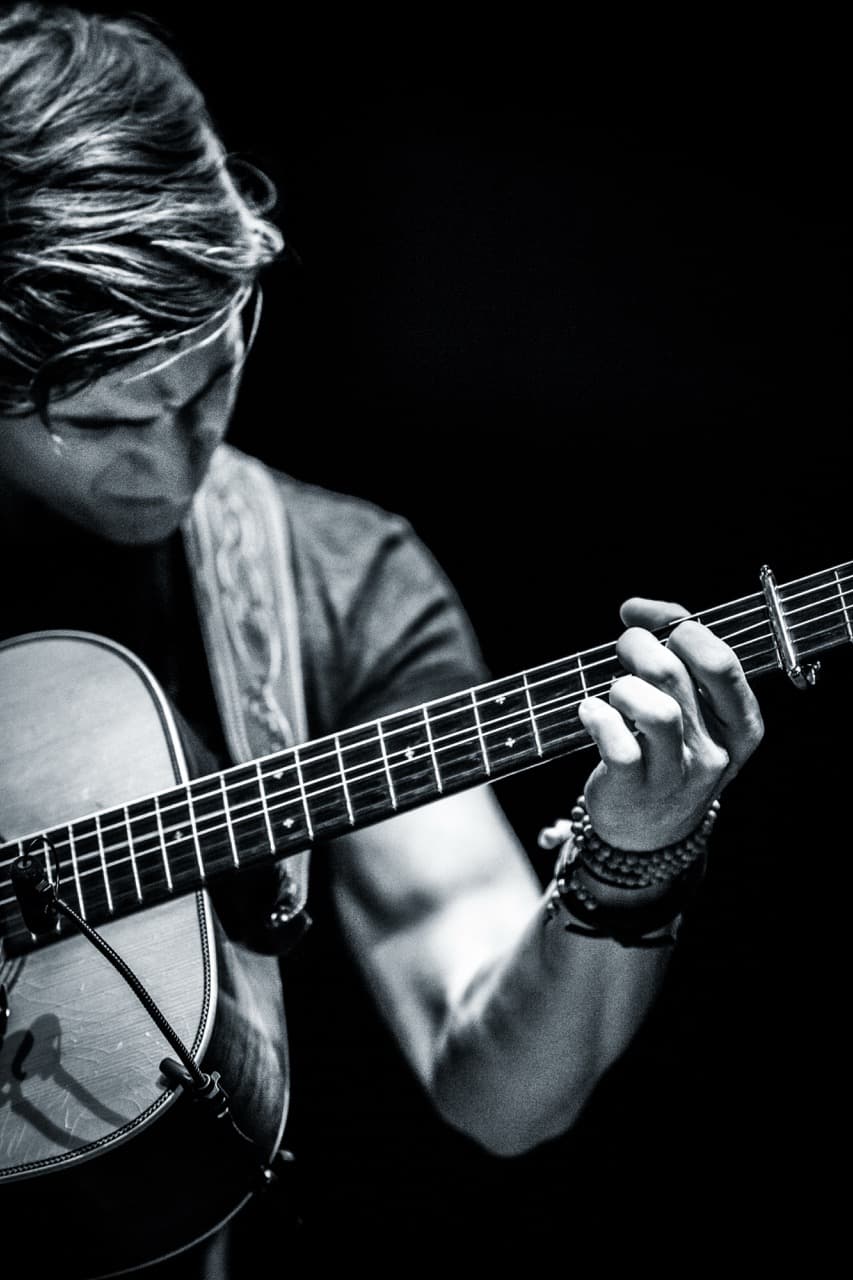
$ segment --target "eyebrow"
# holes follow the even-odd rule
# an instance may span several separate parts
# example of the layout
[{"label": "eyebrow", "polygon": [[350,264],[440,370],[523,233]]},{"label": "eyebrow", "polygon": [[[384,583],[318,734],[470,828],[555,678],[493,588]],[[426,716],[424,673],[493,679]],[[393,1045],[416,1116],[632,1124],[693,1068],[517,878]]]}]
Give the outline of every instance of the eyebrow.
[{"label": "eyebrow", "polygon": [[[156,417],[147,416],[138,418],[113,416],[107,412],[101,413],[73,413],[60,410],[50,415],[55,420],[60,420],[72,424],[89,421],[108,421],[111,425],[140,427],[149,425],[156,421]],[[216,367],[201,388],[180,406],[181,412],[190,408],[207,394],[223,376],[233,371],[234,364],[226,363]]]}]

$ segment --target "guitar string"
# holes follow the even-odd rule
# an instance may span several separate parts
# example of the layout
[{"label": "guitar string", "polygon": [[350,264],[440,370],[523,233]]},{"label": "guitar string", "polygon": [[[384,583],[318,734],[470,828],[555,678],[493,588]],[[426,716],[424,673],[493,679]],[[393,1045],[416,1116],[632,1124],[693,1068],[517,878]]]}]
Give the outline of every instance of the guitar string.
[{"label": "guitar string", "polygon": [[[580,704],[580,701],[572,704],[571,697],[568,699],[558,699],[554,701],[558,704],[550,708],[545,704],[541,704],[538,709],[542,709],[543,714],[554,714],[563,710],[571,710]],[[514,727],[517,725],[525,725],[525,731],[529,731],[526,727],[529,716],[525,716],[520,720],[512,721],[499,727],[494,728],[490,727],[497,722],[491,720],[487,729],[487,736],[493,737],[498,733],[505,733],[509,727]],[[348,779],[354,786],[372,776],[381,776],[384,771],[384,765],[383,768],[374,770],[371,772],[354,775]],[[324,788],[319,791],[316,790],[308,793],[308,798],[314,799],[325,792],[336,791],[343,786],[340,776],[331,788]],[[238,816],[235,821],[260,820],[263,818],[263,807],[250,813]],[[301,791],[299,791],[299,795],[287,800],[282,804],[274,804],[270,807],[273,811],[301,801]],[[151,849],[145,848],[136,850],[137,856],[144,857],[153,852],[160,852],[162,847],[159,841]],[[218,830],[226,830],[228,827],[220,825],[218,828],[216,826],[199,829],[199,834],[207,838],[210,834],[214,833]],[[582,737],[587,736],[584,730],[579,730],[567,735],[567,740],[563,745],[568,747],[568,742],[577,737]],[[471,737],[466,741],[457,742],[452,744],[453,748],[463,745],[472,745],[478,741],[478,738]],[[86,870],[82,872],[82,876],[99,875],[101,871],[102,867],[96,867],[91,870]],[[810,625],[821,619],[819,618],[812,618],[798,624],[792,629],[801,628],[806,625]],[[202,796],[189,798],[188,796],[187,800],[181,803],[201,803],[206,797]],[[98,859],[100,856],[100,852],[89,855],[82,854],[78,860],[80,862],[84,861],[88,858]],[[840,594],[837,590],[833,592],[832,601],[834,604],[836,595],[840,596],[842,603],[842,607],[844,607],[844,602],[843,598],[846,593],[842,591]],[[274,801],[279,796],[288,794],[285,790],[281,792],[275,792],[268,798]],[[117,848],[125,848],[124,844],[117,846],[107,846],[104,853],[111,852]],[[806,607],[813,608],[817,605],[829,602],[825,599],[822,601],[813,601]],[[378,760],[360,762],[362,768],[373,763],[380,764]],[[420,759],[429,761],[430,757],[429,753],[424,751]],[[326,780],[325,778],[313,780],[313,785]],[[818,590],[822,590],[826,583],[821,586],[813,589],[811,594]],[[248,781],[244,781],[236,784],[240,786],[249,785]],[[363,742],[358,744],[350,744],[362,747],[370,744]],[[308,763],[315,763],[323,757],[316,757]],[[440,738],[436,740],[436,745],[443,743],[445,739]],[[0,900],[0,906],[5,905],[9,900]],[[775,658],[775,649],[768,651],[768,656],[772,653]],[[70,848],[70,840],[66,842],[59,840],[58,844],[68,843]],[[146,819],[150,821],[154,815],[146,815]],[[80,834],[79,839],[94,838],[81,835]],[[440,750],[444,751],[451,748],[440,746]],[[235,810],[244,806],[239,804],[233,807]],[[149,833],[145,833],[139,838],[142,839],[149,835]],[[810,593],[805,593],[801,592],[796,594],[802,596]],[[164,812],[167,811],[170,806],[164,806]],[[454,712],[444,714],[459,714],[456,710]],[[457,733],[449,736],[458,737],[458,730]],[[520,693],[523,691],[519,689],[514,691]],[[221,791],[217,791],[217,796],[221,795]],[[107,827],[103,829],[107,831],[112,828]],[[708,616],[709,611],[705,611],[705,616]],[[833,616],[831,615],[820,615],[822,617]],[[506,717],[501,717],[498,719],[509,719]],[[572,674],[571,671],[562,674]],[[174,829],[169,829],[170,835]],[[176,852],[172,846],[173,855]],[[333,775],[326,775],[331,779]],[[723,622],[731,619],[722,619]],[[290,790],[293,791],[298,789],[291,788]],[[607,646],[599,646],[600,649]],[[346,779],[346,773],[344,770],[344,776]],[[245,805],[251,802],[244,802]],[[392,729],[391,733],[400,731],[393,731]],[[214,794],[210,792],[210,797]],[[135,844],[132,840],[130,844]],[[241,768],[238,764],[237,769]],[[129,861],[129,858],[123,861]],[[832,585],[837,586],[834,582]],[[837,613],[837,609],[833,612]],[[553,679],[558,677],[550,677]],[[771,665],[776,665],[775,662]],[[799,612],[800,610],[792,612]]]},{"label": "guitar string", "polygon": [[[529,669],[523,674],[528,675],[557,666],[561,669],[545,679],[528,681],[528,686],[532,691],[546,684],[563,678],[574,673],[573,665],[585,652],[590,653],[604,649],[608,650],[607,655],[596,662],[583,664],[578,663],[576,669],[579,676],[582,665],[584,674],[615,660],[615,651],[613,643],[597,647],[566,658],[558,659],[538,667]],[[747,614],[761,610],[763,613],[763,606],[756,606],[755,608],[720,619],[713,624],[719,627]],[[409,708],[390,716],[381,718],[385,721],[390,720],[396,717],[420,712],[420,708]],[[728,641],[746,633],[750,630],[754,630],[767,623],[755,623],[751,628],[744,628],[728,637]],[[438,699],[428,705],[435,705],[442,701],[469,696],[470,690],[459,693],[448,695],[446,699]],[[388,729],[385,733],[385,737],[392,737],[396,734],[408,731],[409,727],[405,725],[403,729]],[[439,720],[459,713],[455,710],[447,713],[435,713],[430,720]],[[477,686],[477,688],[495,688],[503,682],[499,679],[485,685]],[[701,614],[690,615],[690,618],[710,617],[714,610],[706,610]],[[601,689],[608,687],[608,681],[596,686],[592,686],[589,692],[596,692]],[[363,745],[359,744],[342,744],[342,751],[352,750],[356,746]],[[523,691],[518,688],[507,690],[507,696],[513,693],[519,693]],[[148,797],[141,797],[130,803],[141,803]],[[82,816],[78,821],[84,821],[95,814]],[[326,753],[330,758],[336,754],[336,749]],[[358,727],[353,729],[341,731],[345,733],[356,732]],[[202,795],[194,798],[201,801],[209,797]],[[515,680],[517,676],[508,676],[506,680]],[[205,779],[194,779],[195,785]],[[314,756],[312,763],[323,757]],[[812,591],[822,590],[823,586],[816,588]],[[835,598],[834,593],[830,598],[833,603]],[[541,703],[540,706],[547,706],[547,703]],[[687,621],[687,617],[678,621]],[[218,775],[216,775],[217,785],[218,789]],[[497,723],[496,719],[489,723]],[[232,767],[239,769],[240,765]],[[744,600],[752,597],[743,597]],[[108,826],[105,830],[110,830]],[[330,737],[334,735],[326,735]]]},{"label": "guitar string", "polygon": [[[493,736],[499,732],[505,732],[509,727],[513,727],[520,723],[526,723],[526,716],[520,721],[513,721],[507,717],[499,717],[495,720],[489,722],[489,726],[498,724],[498,721],[503,720],[508,721],[508,723],[502,724],[498,727],[494,728],[489,727],[487,730],[488,736]],[[567,702],[563,699],[554,700],[556,704],[554,707],[549,708],[547,703],[539,704],[539,708],[545,715],[559,710],[566,709],[572,710],[572,706],[570,700]],[[186,801],[181,801],[180,804],[191,803],[201,803],[207,798],[212,798],[213,793],[208,793],[208,795],[195,796],[191,797],[188,796]],[[353,775],[351,782],[356,783],[362,781],[369,775],[361,774]],[[342,785],[341,781],[334,776],[336,775],[326,775],[330,780],[334,780],[334,790],[335,790]],[[352,750],[355,745],[360,746],[364,746],[368,743],[362,742],[358,744],[350,744],[349,747],[343,748]],[[309,763],[313,764],[316,763],[324,757],[321,756],[319,757],[314,757]],[[275,799],[278,795],[286,794],[282,792],[273,793],[271,798]],[[249,784],[245,781],[235,784],[239,786],[245,786]],[[325,781],[326,778],[314,779],[314,783]],[[166,812],[171,807],[176,807],[174,806],[164,806],[162,811]],[[446,738],[440,738],[436,741],[440,743],[446,742]],[[116,828],[107,827],[103,828],[103,831],[109,832],[108,831]],[[221,789],[218,789],[216,793],[217,799],[221,794]],[[455,746],[464,745],[464,739],[462,743],[458,742],[453,744]],[[366,764],[372,763],[362,761],[361,765],[362,769]],[[113,851],[111,850],[117,846],[108,846],[107,851]],[[457,733],[449,736],[452,737],[459,737],[459,730]],[[204,828],[204,834],[208,833],[211,828]],[[445,713],[445,717],[448,714],[459,714],[455,711],[451,713]],[[813,623],[817,619],[809,619],[808,622]],[[154,815],[146,815],[148,821]],[[472,743],[475,739],[469,739],[468,744]],[[310,794],[312,798],[317,793],[315,792]],[[428,758],[425,753],[422,759],[427,759]],[[124,821],[120,824],[117,825],[125,826]],[[243,806],[238,805],[234,808],[239,808]],[[255,817],[257,815],[244,815]],[[521,690],[515,690],[515,692],[521,692]],[[297,789],[294,788],[290,790],[296,791]],[[391,731],[391,733],[401,731]],[[257,816],[260,816],[260,811],[259,811]],[[235,768],[240,769],[239,765]],[[814,601],[813,603],[811,607],[814,607]],[[570,672],[563,674],[572,674]],[[200,780],[194,780],[196,783]],[[135,804],[139,802],[131,802]],[[122,845],[117,847],[123,847],[123,843]],[[574,704],[579,706],[579,703]],[[294,797],[294,803],[296,798]]]},{"label": "guitar string", "polygon": [[[562,669],[541,680],[527,681],[528,688],[532,691],[544,685],[576,674],[583,682],[582,669],[583,675],[587,675],[597,667],[601,667],[618,660],[615,653],[615,647],[612,643],[597,647],[566,658],[556,660],[540,667],[529,669],[523,674],[527,675],[557,666]],[[752,609],[717,620],[713,624],[719,628],[749,613],[764,611],[764,606],[760,605]],[[604,649],[608,651],[605,657],[591,663],[581,664],[579,660],[584,652],[589,653],[599,652]],[[819,604],[828,603],[835,605],[837,590],[833,589],[831,596],[820,601],[813,601],[809,606],[801,606],[800,610],[791,610],[791,614],[802,611],[805,607],[812,608]],[[730,642],[735,638],[766,625],[766,621],[757,623],[725,637]],[[587,686],[587,696],[591,696],[608,688],[613,680],[607,680],[597,685]],[[448,712],[437,712],[430,716],[431,723],[460,714],[459,709],[454,709]],[[438,699],[428,705],[434,706],[441,702],[461,698],[466,698],[477,689],[449,695],[444,699]],[[421,706],[407,709],[387,717],[382,717],[383,721],[391,720],[398,716],[415,714],[419,715],[422,710]],[[387,739],[410,731],[411,726],[407,725],[397,729],[391,728],[384,731],[384,737]],[[313,765],[324,758],[337,758],[337,746],[323,755],[313,756],[310,762]],[[341,750],[345,752],[357,749],[365,745],[363,741],[356,743],[341,743]],[[193,803],[199,803],[214,797],[214,792],[192,796]],[[495,689],[503,682],[499,679],[477,687],[481,689]],[[125,825],[123,818],[113,826],[104,826],[101,831],[108,832]],[[511,688],[502,692],[504,696],[524,693],[523,688]],[[215,780],[215,794],[217,798],[221,793],[221,789],[218,775],[208,775]],[[700,614],[689,615],[690,620],[702,617],[710,617],[714,610],[707,610]],[[132,804],[139,804],[156,797],[152,796],[148,797],[140,797],[127,803]],[[498,725],[504,717],[494,717],[489,721],[489,725]],[[81,823],[97,816],[93,814],[84,816],[74,821]],[[204,783],[208,779],[200,778],[192,780],[192,785],[197,786]],[[340,731],[345,734],[357,732],[360,727],[373,727],[369,726],[358,726],[352,729]],[[824,589],[825,583],[813,588],[811,594]],[[538,704],[537,709],[549,707],[548,700]],[[478,705],[484,705],[495,698],[491,697]],[[689,618],[682,618],[670,625],[676,625],[680,621],[685,621]],[[505,680],[515,680],[518,676],[508,676]],[[175,806],[165,806],[161,812],[168,812],[169,808]],[[458,731],[449,737],[457,737],[463,731]],[[239,764],[230,768],[235,771],[241,768]],[[326,739],[341,735],[326,735]],[[756,636],[751,643],[761,638]],[[512,726],[508,724],[501,727],[507,728]],[[242,782],[235,785],[241,786],[246,784]],[[728,606],[721,606],[717,608],[724,609]],[[742,599],[748,599],[753,597],[742,597]],[[180,804],[187,803],[181,799]],[[808,593],[797,593],[801,596]],[[853,575],[848,575],[847,580]]]},{"label": "guitar string", "polygon": [[[110,859],[110,871],[113,877],[109,885],[113,905],[103,919],[107,919],[114,914],[115,906],[144,905],[139,894],[121,890],[115,883],[115,877],[123,866],[132,868],[136,876],[139,864],[148,858],[165,859],[170,869],[179,878],[186,870],[179,865],[182,861],[188,864],[194,874],[199,864],[190,837],[182,836],[179,842],[185,846],[184,850],[176,849],[174,842],[167,846],[150,832],[153,842],[146,847],[142,846],[143,837],[138,835],[136,841],[131,841],[132,853],[128,851],[127,856]],[[206,828],[199,823],[197,827],[198,836],[205,841],[205,853],[207,864],[202,870],[214,875],[233,866],[228,854],[230,839],[224,836],[229,829],[227,824],[214,824]],[[82,896],[84,882],[96,878],[99,883],[104,869],[101,864],[86,868],[81,865],[88,861],[98,862],[100,856],[97,852],[87,855],[78,851],[74,879],[82,912],[86,915]],[[558,753],[563,754],[593,746],[592,742],[583,730],[577,730],[563,736]],[[259,830],[251,848],[256,849],[264,831],[265,821],[263,809],[256,809],[241,816],[232,818],[231,828],[242,822],[258,822]],[[300,802],[289,799],[281,803],[266,806],[269,816]],[[322,795],[337,791],[342,785],[339,780],[335,785],[307,793],[313,801]],[[512,770],[504,770],[502,776],[534,766],[543,758],[529,758]],[[383,770],[377,769],[370,773],[360,775],[353,783],[382,776]],[[415,805],[426,801],[430,797],[437,798],[431,786],[415,800]],[[16,898],[0,899],[0,908],[16,905]],[[211,865],[211,861],[224,857],[228,860],[224,866]],[[129,849],[126,843],[120,846],[112,846],[109,851]],[[764,669],[771,670],[776,667],[775,656]],[[209,837],[222,834],[222,838],[214,845]],[[97,904],[90,904],[90,908],[97,913]],[[464,785],[474,785],[474,780],[468,780]],[[60,847],[67,842],[56,840]],[[387,811],[387,801],[381,807]],[[477,740],[472,738],[470,744],[475,744]],[[428,760],[426,753],[420,759]]]},{"label": "guitar string", "polygon": [[[150,848],[135,848],[135,858],[142,859],[162,853],[163,847],[157,840]],[[77,879],[81,881],[94,876],[100,877],[102,868],[97,866],[80,872]],[[221,825],[205,828],[200,828],[200,834],[206,838],[218,832],[223,832],[227,829],[225,825]],[[586,737],[583,731],[576,731],[568,735],[561,747],[562,752],[568,749],[568,743],[579,737]],[[253,813],[244,815],[234,821],[256,820],[262,820],[262,810],[257,810]],[[207,851],[209,855],[228,849],[228,841],[222,840],[218,849],[213,849],[209,845]],[[129,863],[133,860],[129,857],[114,860],[111,865],[114,872],[123,863]],[[121,904],[128,900],[128,895],[124,895],[119,891],[114,894],[115,899]],[[287,801],[282,805],[272,805],[273,810],[289,806],[295,801]],[[9,905],[17,901],[13,898],[0,901],[0,906]],[[334,787],[322,789],[326,792],[335,791],[342,785],[339,781]],[[188,856],[190,865],[195,866],[195,862],[192,852]],[[366,779],[371,774],[365,774],[352,781],[359,781]],[[78,855],[78,863],[86,860],[87,855]],[[382,770],[375,770],[372,776],[381,776]],[[311,792],[312,799],[323,793]],[[776,666],[775,660],[769,664],[769,670]],[[580,745],[592,746],[591,740]],[[177,852],[172,845],[171,850],[173,856]],[[96,859],[99,855],[92,853],[91,857]],[[425,752],[422,759],[428,759]],[[524,764],[523,769],[530,766]],[[188,842],[188,838],[184,838],[184,842]],[[536,764],[534,759],[530,764]]]},{"label": "guitar string", "polygon": [[[529,710],[518,720],[514,711],[501,716],[491,717],[484,728],[486,736],[494,736],[499,733],[515,727],[529,719]],[[540,716],[564,709],[571,711],[575,707],[580,705],[582,698],[573,704],[571,700],[578,691],[573,693],[537,703],[535,710]],[[435,744],[468,745],[474,742],[475,738],[466,738],[462,736],[469,731],[467,727],[448,734],[440,735],[434,739]],[[463,707],[444,712],[434,713],[430,718],[431,725],[443,719],[448,719],[468,712],[467,692],[453,695],[449,695],[449,699],[466,698],[466,703]],[[386,741],[401,734],[410,732],[413,727],[418,727],[422,708],[411,708],[401,714],[410,714],[416,716],[416,724],[403,726],[402,728],[385,730],[382,735]],[[214,790],[193,795],[191,799],[193,804],[200,804],[208,800],[219,800],[222,794],[219,774],[209,775],[217,780]],[[530,682],[528,687],[532,690],[549,683],[579,674],[576,668],[570,667],[553,675],[542,681]],[[351,752],[379,742],[379,735],[375,734],[371,739],[363,739],[357,743],[341,743],[341,753]],[[324,760],[337,759],[337,747],[334,749],[314,756],[303,762],[314,766]],[[587,687],[587,696],[594,696],[612,685],[612,679]],[[497,697],[506,697],[524,694],[524,686],[516,686],[501,692]],[[101,825],[101,835],[124,827],[125,823],[123,816],[115,825]],[[822,618],[835,615],[830,614],[804,620],[794,625],[792,631],[800,630],[804,625],[811,625]],[[584,668],[587,672],[597,666],[602,666],[617,660],[614,654]],[[180,799],[176,805],[164,805],[159,807],[161,815],[168,813],[171,808],[181,807],[188,803],[188,799]],[[339,779],[341,772],[346,773],[345,769],[317,779],[312,779],[313,783]],[[835,596],[828,599],[813,602],[807,607],[812,608],[825,603],[835,603]],[[252,766],[244,762],[231,767],[231,771],[235,772]],[[249,785],[249,780],[236,780],[231,787],[241,787]],[[196,788],[206,782],[207,778],[193,779],[191,785]],[[130,805],[145,804],[145,797],[128,803]],[[290,788],[295,798],[301,796],[300,788]],[[495,700],[494,697],[477,704],[482,707]],[[402,751],[395,753],[392,748],[389,757],[403,755]],[[501,682],[497,681],[485,687],[497,688]],[[353,781],[360,781],[364,775],[353,775]],[[372,762],[362,761],[355,768],[362,767]],[[74,825],[89,820],[82,818],[76,820]],[[273,797],[285,794],[281,792],[272,792]],[[749,643],[766,638],[762,635]],[[344,730],[344,734],[358,730]],[[516,678],[512,676],[506,678],[512,680]],[[620,674],[625,670],[620,667]],[[320,738],[316,743],[323,742]],[[340,786],[340,780],[335,785]]]},{"label": "guitar string", "polygon": [[[839,612],[839,600],[842,600],[840,609],[842,617],[846,617],[847,609],[844,597],[849,594],[853,594],[853,589],[839,591],[837,583],[833,582],[825,583],[809,592],[801,592],[789,597],[785,597],[783,601],[785,607],[784,611],[786,620],[809,609],[826,604],[834,604],[835,612]],[[793,609],[787,607],[791,600],[801,599],[806,596],[825,589],[829,590],[829,595],[819,600],[810,601]],[[729,634],[725,637],[727,643],[763,625],[760,621]],[[842,582],[853,580],[853,574],[847,576],[837,581]],[[763,604],[758,611],[766,613],[766,608]]]},{"label": "guitar string", "polygon": [[[498,733],[506,732],[508,728],[512,728],[524,723],[526,730],[527,714],[520,720],[513,720],[511,712],[510,716],[498,717],[495,720],[489,721],[486,730],[487,736],[494,737]],[[311,780],[315,790],[307,793],[309,798],[314,798],[325,791],[332,790],[337,791],[337,789],[343,785],[339,774],[335,774]],[[549,707],[548,703],[543,703],[539,704],[540,715],[553,714],[563,710],[567,710],[571,711],[576,706],[580,705],[580,701],[572,704],[570,695],[568,700],[564,698],[552,700],[554,705]],[[218,800],[222,793],[220,786],[215,793],[211,792],[206,795],[188,797],[180,802],[181,806],[185,804],[200,804],[206,799],[216,798]],[[456,733],[442,737],[435,740],[442,751],[446,749],[443,744],[447,742],[449,738],[460,738],[460,734],[466,731],[457,731]],[[368,770],[368,773],[353,774],[348,780],[355,784],[363,781],[373,775]],[[461,738],[460,741],[450,744],[455,747],[462,745],[470,745],[477,741],[473,737],[467,739]],[[297,788],[290,788],[289,790],[292,794],[292,802],[295,803],[301,799],[301,790]],[[258,810],[249,814],[238,817],[238,821],[247,818],[261,817],[263,810]],[[102,836],[106,832],[117,829],[118,826],[124,827],[127,824],[123,821],[115,827],[106,826],[102,828],[101,832]],[[287,791],[272,792],[268,799],[275,801],[278,797],[288,795]],[[333,783],[333,787],[316,790],[316,785],[316,784],[328,781]],[[375,763],[378,764],[378,760],[374,758],[373,760],[359,762],[362,769]],[[113,852],[117,848],[124,848],[124,840],[120,846],[105,846],[105,853]],[[201,834],[208,835],[211,831],[215,831],[217,828],[206,827],[201,829]],[[315,764],[324,758],[323,756],[316,756],[306,763]],[[244,786],[249,785],[247,779],[234,784],[237,786]],[[179,807],[177,806],[161,806],[161,812],[168,812],[169,808]],[[238,804],[234,806],[228,811],[232,813],[244,805]],[[362,747],[373,744],[369,742],[363,742],[355,745]],[[425,751],[419,759],[428,760],[429,757]],[[143,815],[147,821],[151,820],[154,814]],[[80,833],[78,838],[82,839],[94,837],[87,837]],[[60,844],[68,843],[70,848],[70,839],[67,841],[59,841]],[[809,619],[807,623],[811,624],[818,619]],[[172,834],[175,829],[169,828],[167,833]],[[143,833],[138,837],[141,839],[149,833]],[[274,804],[273,808],[279,808],[283,806]],[[447,714],[459,714],[456,711],[451,713],[445,713],[445,718]],[[141,853],[145,854],[149,850],[141,850]],[[88,855],[94,857],[99,857],[99,854]],[[379,775],[379,769],[374,772]],[[235,766],[239,770],[242,766]],[[285,804],[291,802],[285,800]],[[243,802],[243,804],[247,804],[251,802]],[[346,775],[345,769],[342,774]],[[514,692],[521,692],[519,689]],[[377,736],[376,741],[380,741]],[[396,753],[391,752],[392,756]],[[352,749],[352,743],[349,748]],[[402,760],[398,763],[402,764]],[[499,723],[501,721],[506,723]]]}]

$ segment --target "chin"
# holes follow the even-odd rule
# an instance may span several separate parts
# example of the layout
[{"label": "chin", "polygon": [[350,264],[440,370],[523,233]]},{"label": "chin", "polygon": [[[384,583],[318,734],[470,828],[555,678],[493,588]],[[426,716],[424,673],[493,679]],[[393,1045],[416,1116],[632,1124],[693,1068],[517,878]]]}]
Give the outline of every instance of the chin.
[{"label": "chin", "polygon": [[140,546],[155,544],[164,541],[173,535],[180,526],[185,514],[185,510],[171,509],[155,513],[146,512],[142,513],[125,512],[115,519],[98,521],[97,533],[108,540],[121,545]]}]

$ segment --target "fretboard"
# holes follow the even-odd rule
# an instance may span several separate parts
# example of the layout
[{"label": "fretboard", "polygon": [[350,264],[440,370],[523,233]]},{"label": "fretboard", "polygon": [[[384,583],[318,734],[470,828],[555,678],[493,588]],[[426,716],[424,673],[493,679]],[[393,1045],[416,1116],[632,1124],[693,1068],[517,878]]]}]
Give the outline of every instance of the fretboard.
[{"label": "fretboard", "polygon": [[[578,705],[589,695],[606,696],[613,680],[624,673],[613,644],[606,644],[366,723],[55,827],[0,846],[0,933],[10,951],[25,949],[37,942],[24,927],[10,880],[10,865],[24,850],[40,854],[48,847],[59,870],[62,897],[93,926],[198,889],[227,874],[288,855],[457,792],[493,781],[593,745],[578,716]],[[853,561],[778,587],[788,634],[800,662],[853,639]],[[732,646],[750,680],[785,667],[763,590],[694,616]],[[73,927],[61,920],[55,937]]]}]

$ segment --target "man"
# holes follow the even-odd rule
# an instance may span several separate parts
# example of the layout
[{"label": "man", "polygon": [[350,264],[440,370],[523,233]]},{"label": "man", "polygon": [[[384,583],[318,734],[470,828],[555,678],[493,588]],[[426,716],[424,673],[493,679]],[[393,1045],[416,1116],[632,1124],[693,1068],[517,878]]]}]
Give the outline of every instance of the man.
[{"label": "man", "polygon": [[[200,571],[185,546],[187,521],[229,425],[258,310],[258,277],[283,247],[279,233],[231,172],[198,92],[169,50],[142,24],[23,4],[0,16],[0,177],[5,196],[0,251],[0,484],[3,546],[27,552],[9,560],[3,636],[64,627],[106,635],[138,653],[174,702],[198,763],[229,761],[190,585]],[[562,850],[558,888],[543,895],[526,854],[488,787],[477,786],[340,837],[332,851],[333,894],[348,944],[416,1077],[444,1120],[499,1156],[519,1155],[566,1131],[642,1024],[660,988],[677,919],[699,873],[717,796],[755,749],[763,732],[757,706],[732,650],[694,620],[655,636],[687,613],[677,605],[637,599],[625,603],[618,656],[626,674],[580,701],[576,713],[601,754],[573,820],[543,833],[543,845]],[[478,647],[450,586],[404,522],[363,504],[274,476],[291,531],[308,737],[334,733],[484,682]],[[663,848],[675,848],[676,862],[647,884],[613,867],[653,864]]]}]

